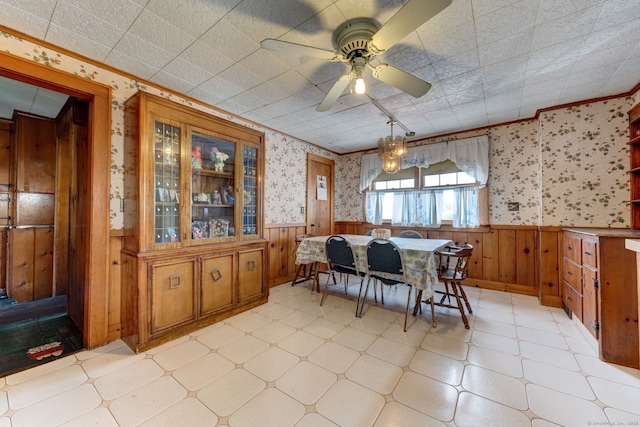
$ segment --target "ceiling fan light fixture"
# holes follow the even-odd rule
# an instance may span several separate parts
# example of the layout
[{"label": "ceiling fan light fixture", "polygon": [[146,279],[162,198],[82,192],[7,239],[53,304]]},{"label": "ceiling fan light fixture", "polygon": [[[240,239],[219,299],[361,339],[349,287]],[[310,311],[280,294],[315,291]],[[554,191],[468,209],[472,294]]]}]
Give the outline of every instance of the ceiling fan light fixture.
[{"label": "ceiling fan light fixture", "polygon": [[428,82],[388,64],[381,64],[376,67],[371,66],[370,61],[377,55],[387,51],[406,36],[451,4],[453,0],[407,0],[401,8],[380,28],[372,18],[359,18],[351,19],[336,29],[333,36],[333,41],[337,49],[333,51],[275,39],[265,39],[260,44],[262,48],[293,53],[299,56],[311,56],[335,62],[342,62],[351,66],[351,70],[337,80],[316,109],[320,112],[328,111],[340,97],[347,86],[351,85],[351,93],[364,94],[366,89],[363,78],[365,67],[369,66],[373,70],[372,77],[416,98],[425,95],[431,86]]},{"label": "ceiling fan light fixture", "polygon": [[354,57],[353,62],[352,75],[355,83],[353,89],[356,94],[364,94],[366,90],[366,87],[364,79],[365,67],[367,62],[365,58],[361,57]]},{"label": "ceiling fan light fixture", "polygon": [[355,84],[354,89],[356,94],[364,94],[366,89],[365,83],[363,77],[357,77],[355,80]]}]

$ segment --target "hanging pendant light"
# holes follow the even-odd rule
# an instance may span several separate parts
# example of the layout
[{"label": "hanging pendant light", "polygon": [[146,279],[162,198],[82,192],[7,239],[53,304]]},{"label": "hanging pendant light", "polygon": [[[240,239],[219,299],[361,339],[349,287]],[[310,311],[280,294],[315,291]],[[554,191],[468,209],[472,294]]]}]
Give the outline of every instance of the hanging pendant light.
[{"label": "hanging pendant light", "polygon": [[388,151],[384,153],[383,163],[383,169],[386,173],[393,174],[397,173],[400,170],[401,158],[392,151]]},{"label": "hanging pendant light", "polygon": [[380,138],[378,142],[378,156],[383,164],[383,169],[386,173],[393,174],[399,172],[401,165],[401,159],[407,156],[407,147],[406,138],[399,136],[393,137],[393,125],[397,122],[391,118],[387,123],[391,126],[390,135],[384,138]]}]

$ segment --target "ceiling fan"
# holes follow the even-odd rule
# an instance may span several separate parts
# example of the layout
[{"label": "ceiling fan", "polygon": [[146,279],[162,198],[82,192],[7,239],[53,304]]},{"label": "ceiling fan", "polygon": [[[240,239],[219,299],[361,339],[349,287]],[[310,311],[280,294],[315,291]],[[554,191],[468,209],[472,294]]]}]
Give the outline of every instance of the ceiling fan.
[{"label": "ceiling fan", "polygon": [[431,87],[430,83],[390,65],[383,63],[374,67],[370,62],[375,56],[381,54],[451,4],[453,0],[410,0],[387,22],[380,29],[370,18],[361,18],[350,21],[334,32],[334,43],[337,47],[337,51],[332,51],[274,39],[266,39],[261,42],[261,47],[266,49],[316,57],[335,62],[344,62],[351,66],[350,72],[338,78],[316,110],[320,112],[329,110],[353,80],[355,93],[365,93],[365,86],[363,77],[366,67],[371,68],[373,77],[417,98],[423,96]]}]

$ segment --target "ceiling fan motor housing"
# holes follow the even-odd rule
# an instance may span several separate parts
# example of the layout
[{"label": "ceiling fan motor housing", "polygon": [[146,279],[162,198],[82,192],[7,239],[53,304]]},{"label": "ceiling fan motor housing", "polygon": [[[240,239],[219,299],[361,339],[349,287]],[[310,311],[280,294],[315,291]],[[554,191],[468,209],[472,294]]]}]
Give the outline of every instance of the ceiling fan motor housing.
[{"label": "ceiling fan motor housing", "polygon": [[347,60],[351,61],[355,57],[364,57],[368,59],[372,59],[374,55],[369,48],[369,42],[374,34],[378,31],[378,27],[370,20],[365,18],[351,21],[342,28],[335,38],[337,47]]}]

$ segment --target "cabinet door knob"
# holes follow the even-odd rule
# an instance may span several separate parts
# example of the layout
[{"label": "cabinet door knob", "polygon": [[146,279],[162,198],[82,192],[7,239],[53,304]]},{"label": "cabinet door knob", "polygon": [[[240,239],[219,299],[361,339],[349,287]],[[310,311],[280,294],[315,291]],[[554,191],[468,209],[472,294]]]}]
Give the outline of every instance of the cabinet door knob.
[{"label": "cabinet door knob", "polygon": [[248,271],[252,271],[255,270],[256,265],[256,261],[254,260],[249,260],[248,263]]},{"label": "cabinet door knob", "polygon": [[590,256],[592,256],[592,253],[588,251],[585,251],[585,255]]},{"label": "cabinet door knob", "polygon": [[216,282],[222,278],[222,275],[219,269],[217,268],[216,268],[212,270],[210,274],[211,274],[213,281]]},{"label": "cabinet door knob", "polygon": [[169,276],[169,288],[171,289],[175,289],[180,287],[181,285],[181,278],[179,274],[177,274]]}]

